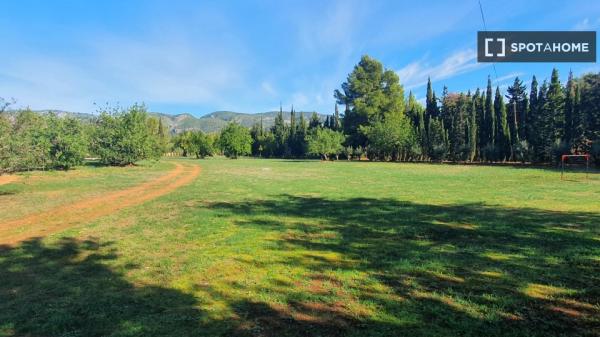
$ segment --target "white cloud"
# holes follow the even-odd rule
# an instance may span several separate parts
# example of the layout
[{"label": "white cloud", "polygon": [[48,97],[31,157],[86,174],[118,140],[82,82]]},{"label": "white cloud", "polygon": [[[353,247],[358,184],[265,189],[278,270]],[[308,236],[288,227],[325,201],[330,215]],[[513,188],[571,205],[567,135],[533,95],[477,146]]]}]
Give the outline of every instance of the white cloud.
[{"label": "white cloud", "polygon": [[93,102],[130,104],[134,102],[177,104],[207,104],[227,106],[224,98],[232,91],[246,86],[245,67],[237,56],[245,51],[236,40],[224,40],[221,45],[209,41],[195,40],[169,31],[168,35],[154,34],[135,39],[111,36],[96,36],[83,46],[87,56],[74,59],[64,55],[45,54],[19,58],[8,55],[3,58],[4,67],[0,72],[0,91],[4,96],[16,98],[21,106],[29,106],[33,109],[60,109],[83,112],[91,112],[95,110]]},{"label": "white cloud", "polygon": [[407,89],[411,89],[425,85],[429,76],[433,81],[446,79],[472,71],[483,66],[482,64],[476,62],[476,51],[472,49],[458,50],[446,58],[440,64],[432,65],[427,61],[425,57],[420,60],[411,63],[397,71],[400,81]]},{"label": "white cloud", "polygon": [[524,75],[524,73],[522,72],[513,72],[504,76],[498,77],[498,78],[494,80],[498,83],[502,82],[506,80],[513,80],[517,77],[520,77]]},{"label": "white cloud", "polygon": [[600,17],[596,19],[585,18],[581,21],[574,25],[572,30],[576,31],[580,31],[593,30],[599,27],[600,27]]},{"label": "white cloud", "polygon": [[293,94],[292,99],[292,103],[295,107],[297,109],[301,109],[301,107],[305,107],[310,101],[309,98],[303,93],[301,92],[297,92]]},{"label": "white cloud", "polygon": [[277,93],[277,92],[273,87],[271,83],[267,81],[263,81],[261,84],[261,89],[266,93],[271,96],[275,96]]}]

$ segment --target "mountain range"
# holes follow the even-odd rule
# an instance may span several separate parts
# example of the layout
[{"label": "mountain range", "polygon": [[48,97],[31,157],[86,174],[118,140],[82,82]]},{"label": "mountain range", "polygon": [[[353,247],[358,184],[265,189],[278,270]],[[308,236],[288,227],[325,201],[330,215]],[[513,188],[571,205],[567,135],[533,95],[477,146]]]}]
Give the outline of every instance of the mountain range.
[{"label": "mountain range", "polygon": [[[278,111],[271,111],[259,113],[246,113],[227,111],[216,111],[200,117],[196,117],[188,113],[178,114],[174,115],[157,112],[150,112],[150,116],[159,117],[167,125],[172,133],[179,133],[188,130],[200,130],[206,133],[218,132],[222,129],[230,122],[235,122],[246,127],[250,127],[262,121],[263,127],[267,128],[273,126]],[[37,113],[54,113],[60,116],[71,116],[81,120],[88,121],[93,120],[96,116],[95,114],[71,112],[59,110],[36,110]],[[309,122],[312,112],[306,112],[296,111],[296,118],[299,119],[302,113],[305,119]],[[290,111],[284,111],[283,116],[286,124],[290,124]],[[318,114],[321,121],[325,120],[327,115],[322,114]]]},{"label": "mountain range", "polygon": [[[272,126],[279,111],[273,111],[258,113],[244,113],[228,111],[216,111],[198,118],[188,113],[173,115],[153,112],[151,115],[161,118],[168,125],[170,130],[174,133],[179,133],[188,130],[200,130],[206,133],[216,132],[219,131],[232,121],[246,127],[251,127],[255,124],[260,123],[262,118],[263,127],[267,128]],[[296,111],[296,118],[299,119],[301,113],[308,122],[313,112],[304,112]],[[291,116],[289,111],[284,111],[283,114],[284,121],[289,125]],[[326,115],[318,114],[321,121],[325,121]]]}]

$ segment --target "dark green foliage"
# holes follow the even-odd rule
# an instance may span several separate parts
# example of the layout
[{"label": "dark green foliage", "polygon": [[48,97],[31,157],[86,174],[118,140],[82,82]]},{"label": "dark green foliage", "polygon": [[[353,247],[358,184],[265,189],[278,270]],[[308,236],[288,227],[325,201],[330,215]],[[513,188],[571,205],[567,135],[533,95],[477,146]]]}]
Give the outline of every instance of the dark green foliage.
[{"label": "dark green foliage", "polygon": [[40,114],[27,110],[17,112],[13,122],[0,112],[0,173],[40,169],[69,169],[82,163],[83,159],[87,153],[88,142],[82,122],[71,117],[60,118],[53,114]]},{"label": "dark green foliage", "polygon": [[385,160],[397,160],[405,158],[410,150],[414,139],[409,119],[402,115],[398,116],[392,116],[383,121],[377,122],[369,126],[361,127],[361,131],[366,137],[368,141],[368,155],[370,159]]},{"label": "dark green foliage", "polygon": [[536,137],[536,132],[535,128],[534,121],[537,116],[538,112],[538,84],[535,74],[532,78],[529,99],[529,110],[526,117],[525,135],[525,139],[530,143],[532,142],[532,139]]},{"label": "dark green foliage", "polygon": [[[493,100],[493,95],[492,88],[491,79],[488,75],[488,79],[485,98],[485,104],[484,108],[485,112],[485,119],[483,122],[483,130],[485,137],[485,146],[489,146],[494,147],[496,127],[496,117],[494,109]],[[494,160],[488,157],[487,160]]]},{"label": "dark green foliage", "polygon": [[[523,81],[516,77],[513,83],[513,85],[508,87],[507,91],[508,105],[509,105],[508,109],[507,120],[510,133],[511,145],[518,143],[520,139],[526,139],[526,132],[527,127],[526,123],[527,119],[527,113],[529,102],[527,95],[526,87],[523,83]],[[500,130],[499,126],[497,130]]]},{"label": "dark green foliage", "polygon": [[[494,103],[494,108],[496,115],[497,128],[495,138],[494,146],[496,149],[496,156],[490,159],[498,161],[504,161],[512,158],[511,141],[512,134],[509,128],[507,117],[506,105],[504,103],[503,97],[500,92],[499,87],[496,88]],[[518,141],[518,136],[515,129],[514,134]],[[517,105],[514,103],[509,105],[513,108]],[[511,114],[511,118],[515,118],[515,113]]]},{"label": "dark green foliage", "polygon": [[312,130],[322,126],[319,117],[316,112],[313,112],[310,119],[309,126],[309,130]]},{"label": "dark green foliage", "polygon": [[[545,161],[554,161],[559,160],[557,156],[564,153],[557,153],[555,144],[562,142],[564,134],[564,127],[565,123],[564,114],[564,91],[561,85],[557,69],[553,69],[550,84],[545,99],[544,103],[540,105],[541,113],[545,124],[543,127],[542,149]],[[561,149],[566,148],[561,146]]]},{"label": "dark green foliage", "polygon": [[215,151],[214,148],[213,139],[208,136],[201,131],[186,131],[176,136],[174,140],[175,147],[178,149],[181,149],[183,156],[187,156],[194,155],[198,159],[213,155]]},{"label": "dark green foliage", "polygon": [[468,137],[469,154],[468,159],[470,162],[474,161],[477,153],[477,141],[478,143],[477,130],[478,127],[477,122],[477,110],[475,102],[478,98],[474,97],[470,101],[469,111],[468,126],[468,131],[467,129]]},{"label": "dark green foliage", "polygon": [[577,134],[577,142],[584,151],[588,151],[594,155],[596,163],[600,164],[600,72],[593,74],[587,74],[582,77],[579,82],[581,87],[578,102],[579,102],[575,121],[575,126],[576,130],[583,130],[585,131]]},{"label": "dark green foliage", "polygon": [[335,90],[334,96],[339,104],[346,104],[348,108],[342,121],[349,146],[363,146],[367,144],[367,140],[360,129],[371,125],[391,115],[399,115],[404,113],[404,100],[403,89],[395,72],[384,68],[380,62],[370,57],[365,55],[348,76],[347,81],[342,84],[342,90]]},{"label": "dark green foliage", "polygon": [[288,149],[288,129],[285,124],[283,117],[283,112],[280,107],[280,111],[275,120],[275,122],[271,130],[273,134],[274,138],[274,155],[278,157],[282,157],[289,154]]},{"label": "dark green foliage", "polygon": [[232,121],[221,133],[219,139],[219,144],[225,156],[234,159],[240,156],[251,154],[252,144],[252,138],[248,129]]},{"label": "dark green foliage", "polygon": [[573,77],[572,70],[569,75],[565,89],[564,112],[564,116],[565,120],[563,133],[564,135],[564,141],[568,143],[569,145],[573,144],[574,138],[574,119],[576,114],[575,110],[576,106],[575,97],[576,89]]},{"label": "dark green foliage", "polygon": [[49,143],[49,150],[48,154],[50,163],[52,168],[66,169],[67,170],[77,165],[81,165],[88,150],[88,140],[83,127],[80,121],[71,117],[59,118],[54,115],[50,115],[48,122],[47,136]]}]

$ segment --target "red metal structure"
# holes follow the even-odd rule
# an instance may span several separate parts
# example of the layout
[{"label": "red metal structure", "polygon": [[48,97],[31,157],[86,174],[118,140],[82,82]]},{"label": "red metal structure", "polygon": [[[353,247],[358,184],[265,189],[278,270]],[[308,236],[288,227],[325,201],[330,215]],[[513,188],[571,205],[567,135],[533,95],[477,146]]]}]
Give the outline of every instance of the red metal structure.
[{"label": "red metal structure", "polygon": [[580,154],[578,155],[562,155],[561,158],[561,180],[563,180],[565,167],[565,162],[570,158],[576,157],[579,158],[585,158],[586,162],[586,179],[588,179],[590,154]]}]

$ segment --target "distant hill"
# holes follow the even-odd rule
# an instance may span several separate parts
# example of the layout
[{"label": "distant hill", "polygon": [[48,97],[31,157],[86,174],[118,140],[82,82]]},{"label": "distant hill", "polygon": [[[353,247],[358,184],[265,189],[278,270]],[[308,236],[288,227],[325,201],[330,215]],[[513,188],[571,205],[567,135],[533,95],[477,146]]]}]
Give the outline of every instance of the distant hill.
[{"label": "distant hill", "polygon": [[[206,133],[216,132],[221,130],[230,122],[234,121],[245,127],[250,127],[256,123],[260,123],[261,117],[265,128],[271,127],[274,123],[278,111],[271,111],[259,113],[244,113],[228,111],[216,111],[201,117],[196,117],[187,113],[174,115],[157,112],[150,112],[150,116],[160,117],[173,133],[179,133],[188,130],[200,130]],[[60,116],[72,116],[79,119],[88,121],[94,119],[95,115],[91,114],[71,112],[59,110],[38,110],[34,112],[44,114],[52,112]],[[295,118],[299,119],[301,112],[308,122],[313,112],[302,112],[298,111]],[[290,111],[282,113],[287,125],[290,121]],[[326,115],[322,114],[318,114],[321,121],[325,121]]]},{"label": "distant hill", "polygon": [[[172,115],[161,113],[152,113],[150,114],[159,117],[168,124],[169,128],[175,133],[179,133],[188,130],[200,130],[207,133],[219,131],[223,128],[230,122],[236,122],[245,127],[250,127],[257,123],[260,123],[261,117],[263,122],[263,126],[267,128],[273,125],[278,111],[272,111],[252,114],[227,111],[217,111],[197,118],[189,114],[184,114]],[[300,114],[303,113],[306,120],[310,119],[312,112],[298,112],[295,117],[300,118]],[[290,123],[290,112],[283,112],[284,119],[286,123]],[[325,121],[326,115],[318,114],[321,121]]]},{"label": "distant hill", "polygon": [[[53,113],[60,117],[69,116],[74,117],[81,120],[90,121],[94,119],[96,115],[85,113],[72,112],[60,110],[32,110],[33,112],[41,114],[46,114]],[[8,110],[4,113],[7,113],[11,118],[14,117],[17,112],[17,110]]]}]

